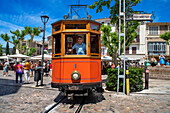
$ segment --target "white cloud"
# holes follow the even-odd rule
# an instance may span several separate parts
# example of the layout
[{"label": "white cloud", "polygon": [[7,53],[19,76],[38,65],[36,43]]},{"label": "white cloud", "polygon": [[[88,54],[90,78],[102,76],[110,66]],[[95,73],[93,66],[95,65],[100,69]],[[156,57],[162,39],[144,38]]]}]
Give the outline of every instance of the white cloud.
[{"label": "white cloud", "polygon": [[17,30],[15,29],[23,30],[24,28],[24,27],[13,24],[5,21],[0,20],[0,26],[7,28],[9,28],[9,30]]}]

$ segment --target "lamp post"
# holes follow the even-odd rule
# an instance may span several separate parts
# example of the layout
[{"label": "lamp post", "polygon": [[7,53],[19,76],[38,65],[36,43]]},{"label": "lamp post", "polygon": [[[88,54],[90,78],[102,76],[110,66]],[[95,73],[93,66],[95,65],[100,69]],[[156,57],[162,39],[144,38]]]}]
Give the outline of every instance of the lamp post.
[{"label": "lamp post", "polygon": [[48,16],[44,15],[43,16],[42,14],[41,19],[44,24],[44,29],[40,31],[43,31],[43,41],[42,54],[42,58],[41,67],[42,65],[41,74],[41,84],[39,85],[43,86],[43,69],[44,55],[44,47],[45,33],[45,24],[48,22],[49,18]]}]

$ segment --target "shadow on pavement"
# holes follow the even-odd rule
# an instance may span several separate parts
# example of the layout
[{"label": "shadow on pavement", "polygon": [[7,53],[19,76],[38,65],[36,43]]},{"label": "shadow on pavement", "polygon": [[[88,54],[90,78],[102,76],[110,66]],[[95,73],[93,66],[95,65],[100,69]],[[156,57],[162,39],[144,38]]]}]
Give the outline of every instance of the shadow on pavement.
[{"label": "shadow on pavement", "polygon": [[[106,99],[104,98],[103,93],[99,93],[93,92],[89,94],[90,95],[86,97],[85,95],[85,97],[81,96],[75,96],[73,100],[69,99],[66,98],[65,100],[60,103],[65,104],[72,104],[70,105],[74,104],[72,105],[79,104],[80,104],[83,97],[84,98],[85,98],[84,104],[88,104],[92,103],[95,104],[100,102]],[[54,99],[54,102],[56,102],[62,97],[62,93],[60,92],[58,96]]]},{"label": "shadow on pavement", "polygon": [[2,96],[12,94],[17,93],[21,86],[17,86],[15,83],[15,80],[8,79],[4,79],[0,78],[0,96]]}]

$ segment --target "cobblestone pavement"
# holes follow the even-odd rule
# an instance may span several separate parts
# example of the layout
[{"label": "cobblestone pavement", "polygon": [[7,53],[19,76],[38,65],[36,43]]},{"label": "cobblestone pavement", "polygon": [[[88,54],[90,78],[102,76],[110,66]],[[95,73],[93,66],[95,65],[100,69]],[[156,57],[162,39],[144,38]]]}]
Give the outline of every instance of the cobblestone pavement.
[{"label": "cobblestone pavement", "polygon": [[[136,112],[141,113],[170,113],[170,94],[169,92],[155,93],[146,92],[138,93],[133,93],[132,92],[130,96],[122,95],[117,95],[116,92],[111,92],[107,91],[102,94],[100,93],[95,93],[86,98],[85,103],[81,111],[83,113],[93,113],[97,112],[102,113],[110,113],[114,112],[119,113],[125,113],[127,112],[132,113]],[[48,77],[44,77],[44,82],[46,85],[45,87],[41,87],[37,88],[34,87],[33,78],[31,78],[31,84],[24,84],[21,86],[16,85],[14,81],[14,77],[11,72],[12,76],[4,77],[3,78],[2,73],[0,70],[0,113],[8,113],[12,112],[21,113],[39,113],[43,112],[52,105],[55,104],[55,100],[59,94],[59,91],[56,89],[50,88],[50,78]],[[54,113],[73,113],[77,108],[79,104],[80,103],[78,103],[81,97],[77,97],[72,101],[67,99],[63,102],[56,106],[51,112]],[[168,83],[167,80],[162,81],[161,79],[161,83]],[[154,83],[154,79],[151,79],[153,81],[149,83]],[[157,84],[159,80],[155,80]],[[156,87],[160,86],[158,84]],[[155,83],[152,87],[152,84],[151,90]]]}]

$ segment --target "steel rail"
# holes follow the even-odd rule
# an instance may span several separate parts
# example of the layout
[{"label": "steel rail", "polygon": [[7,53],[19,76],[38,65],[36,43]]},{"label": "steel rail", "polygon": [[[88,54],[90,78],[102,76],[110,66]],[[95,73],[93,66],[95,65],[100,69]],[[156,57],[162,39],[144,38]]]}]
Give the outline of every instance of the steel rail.
[{"label": "steel rail", "polygon": [[50,111],[55,107],[62,101],[67,97],[63,96],[55,103],[57,104],[55,104],[47,110],[43,113],[48,113]]}]

